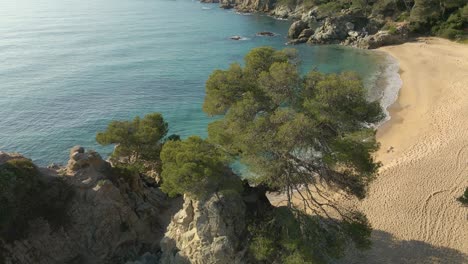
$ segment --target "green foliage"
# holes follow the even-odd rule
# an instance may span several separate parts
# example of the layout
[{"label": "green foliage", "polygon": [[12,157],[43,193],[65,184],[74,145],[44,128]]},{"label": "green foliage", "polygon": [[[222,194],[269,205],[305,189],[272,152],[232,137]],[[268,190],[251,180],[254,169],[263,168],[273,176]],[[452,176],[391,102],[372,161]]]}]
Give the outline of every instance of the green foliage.
[{"label": "green foliage", "polygon": [[[296,58],[287,56],[268,47],[255,49],[246,56],[246,68],[237,66],[226,71],[216,70],[207,82],[207,94],[204,105],[217,105],[223,108],[203,108],[207,113],[213,115],[226,113],[224,118],[209,125],[209,140],[220,145],[231,154],[240,158],[258,177],[259,182],[268,184],[273,188],[283,188],[289,183],[304,183],[304,175],[309,179],[319,170],[332,171],[336,178],[336,182],[346,190],[354,192],[359,196],[363,195],[365,185],[376,171],[378,164],[374,164],[371,154],[377,147],[372,130],[365,128],[364,123],[372,123],[381,119],[383,115],[378,102],[367,102],[365,98],[366,93],[361,81],[356,75],[351,73],[333,74],[310,73],[304,77],[299,76],[297,65],[288,62]],[[231,76],[233,70],[238,77],[235,84],[225,82],[217,85],[213,79],[217,80],[221,76]],[[323,158],[313,156],[313,152],[320,152]],[[238,86],[244,82],[248,82],[248,86]],[[308,169],[297,169],[302,166]]]},{"label": "green foliage", "polygon": [[[432,27],[432,32],[441,36],[452,37],[456,36],[459,32],[455,31],[459,29],[457,24],[461,17],[463,20],[463,11],[458,10],[463,10],[462,6],[466,6],[466,1],[462,0],[415,0],[415,3],[411,11],[410,19],[413,31],[420,32],[429,31]],[[456,15],[453,18],[452,15]]]},{"label": "green foliage", "polygon": [[162,178],[163,182],[161,188],[165,192],[172,196],[185,193],[200,199],[220,191],[228,189],[240,190],[240,181],[237,177],[229,178],[230,171],[228,167],[229,161],[222,151],[205,140],[195,136],[192,136],[185,140],[181,141],[170,141],[165,144],[161,153],[161,157],[163,164]]},{"label": "green foliage", "polygon": [[[256,48],[245,57],[246,67],[237,65],[224,71],[216,70],[207,81],[207,93],[204,110],[211,115],[225,114],[223,118],[211,123],[208,128],[210,142],[219,145],[234,158],[239,159],[256,176],[250,180],[274,190],[286,191],[288,195],[295,190],[300,191],[298,186],[311,185],[323,181],[359,198],[364,198],[367,184],[374,178],[379,165],[374,160],[371,154],[378,149],[374,130],[365,125],[381,120],[383,114],[378,102],[367,102],[366,92],[359,77],[354,73],[324,74],[313,71],[304,76],[299,75],[297,59],[292,52],[277,51],[268,47]],[[273,260],[283,263],[299,263],[339,255],[344,242],[348,237],[365,249],[370,233],[368,224],[357,214],[342,214],[343,222],[327,221],[318,216],[311,218],[297,212],[281,210],[265,221],[266,227],[260,222],[251,227],[255,234],[251,244],[253,257],[268,264]],[[320,211],[321,205],[310,191],[307,198],[308,209],[314,212]],[[318,229],[324,232],[317,236]],[[312,244],[316,249],[306,247]],[[225,82],[219,80],[234,80]]]},{"label": "green foliage", "polygon": [[111,174],[113,178],[111,179],[115,180],[119,181],[119,180],[128,184],[128,186],[132,189],[137,189],[138,187],[140,175],[139,174],[143,169],[143,165],[139,163],[130,164],[120,163],[116,163],[111,169]]},{"label": "green foliage", "polygon": [[299,264],[328,263],[331,257],[340,257],[347,240],[347,236],[351,235],[358,239],[360,248],[367,248],[370,244],[370,228],[366,218],[356,213],[356,217],[348,222],[341,223],[339,227],[325,229],[319,216],[312,216],[304,213],[298,210],[285,207],[274,208],[262,218],[257,218],[249,224],[249,230],[252,237],[249,246],[249,252],[256,261],[260,263],[284,263]]},{"label": "green foliage", "polygon": [[346,7],[343,2],[339,1],[330,1],[319,5],[317,10],[320,16],[332,16],[335,14],[336,14]]},{"label": "green foliage", "polygon": [[465,190],[463,195],[458,198],[456,199],[463,204],[463,205],[468,206],[468,186]]},{"label": "green foliage", "polygon": [[432,27],[432,33],[439,36],[446,38],[453,39],[459,39],[463,37],[467,33],[464,31],[468,26],[468,4],[461,8],[455,12],[451,14],[445,22],[442,22]]},{"label": "green foliage", "polygon": [[51,225],[54,228],[64,225],[68,220],[66,211],[67,205],[73,195],[71,188],[60,179],[50,179],[46,184],[42,179],[39,171],[31,161],[26,159],[13,159],[0,166],[0,238],[8,242],[23,238],[27,231],[30,221],[38,218],[42,218],[48,221]]},{"label": "green foliage", "polygon": [[156,165],[160,163],[159,155],[163,144],[162,140],[166,135],[168,131],[168,125],[164,120],[161,114],[157,113],[152,113],[147,115],[142,119],[136,117],[131,121],[112,121],[108,126],[106,130],[97,134],[96,136],[96,140],[99,144],[104,145],[117,144],[113,156],[117,161],[121,158],[127,159],[128,163],[133,163],[145,161],[155,163]]}]

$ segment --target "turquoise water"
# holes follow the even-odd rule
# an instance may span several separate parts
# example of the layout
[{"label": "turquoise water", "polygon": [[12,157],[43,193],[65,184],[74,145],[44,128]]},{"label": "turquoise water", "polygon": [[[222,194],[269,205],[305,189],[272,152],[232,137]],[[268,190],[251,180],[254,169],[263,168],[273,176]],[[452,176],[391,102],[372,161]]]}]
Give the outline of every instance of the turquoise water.
[{"label": "turquoise water", "polygon": [[[0,133],[0,150],[21,153],[44,165],[54,162],[66,162],[69,148],[77,144],[90,148],[96,149],[106,157],[112,148],[103,148],[95,143],[94,138],[96,132],[104,129],[111,119],[128,119],[151,112],[162,112],[170,125],[170,132],[186,136],[193,134],[206,136],[206,125],[211,121],[201,110],[204,94],[204,83],[214,68],[227,68],[232,61],[241,61],[244,55],[253,47],[268,45],[278,48],[285,47],[285,38],[290,22],[276,20],[266,16],[237,14],[231,10],[222,10],[211,4],[202,4],[189,0],[4,0],[0,2]],[[334,46],[297,46],[303,59],[303,69],[308,70],[314,67],[326,72],[336,72],[344,70],[355,70],[365,78],[368,87],[372,87],[380,68],[378,55],[369,52]],[[255,32],[270,31],[280,34],[275,37],[256,37]],[[233,35],[240,35],[248,39],[241,41],[233,41],[228,38]]]}]

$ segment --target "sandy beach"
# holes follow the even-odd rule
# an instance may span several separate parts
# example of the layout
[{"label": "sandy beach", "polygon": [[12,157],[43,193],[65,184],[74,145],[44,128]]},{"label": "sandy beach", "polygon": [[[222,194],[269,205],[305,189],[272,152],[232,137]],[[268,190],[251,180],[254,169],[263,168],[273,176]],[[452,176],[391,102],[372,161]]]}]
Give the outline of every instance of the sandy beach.
[{"label": "sandy beach", "polygon": [[357,206],[368,216],[374,229],[373,238],[374,245],[371,250],[346,259],[345,263],[468,263],[468,208],[463,208],[455,199],[463,193],[464,188],[468,186],[468,46],[436,38],[425,38],[415,42],[381,48],[399,61],[403,85],[396,103],[389,108],[392,119],[379,128],[376,139],[382,144],[376,158],[383,163],[378,179],[371,184],[369,196]]}]

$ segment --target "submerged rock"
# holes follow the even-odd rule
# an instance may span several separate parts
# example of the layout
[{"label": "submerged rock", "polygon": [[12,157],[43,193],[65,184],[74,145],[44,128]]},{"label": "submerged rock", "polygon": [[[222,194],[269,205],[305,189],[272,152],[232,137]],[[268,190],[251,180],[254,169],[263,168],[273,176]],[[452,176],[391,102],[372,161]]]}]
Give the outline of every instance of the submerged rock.
[{"label": "submerged rock", "polygon": [[276,34],[272,32],[264,31],[260,32],[259,32],[255,35],[260,36],[267,36],[271,37],[276,36]]},{"label": "submerged rock", "polygon": [[235,35],[237,36],[231,36],[230,39],[233,40],[241,40],[242,38],[243,37],[239,36]]}]

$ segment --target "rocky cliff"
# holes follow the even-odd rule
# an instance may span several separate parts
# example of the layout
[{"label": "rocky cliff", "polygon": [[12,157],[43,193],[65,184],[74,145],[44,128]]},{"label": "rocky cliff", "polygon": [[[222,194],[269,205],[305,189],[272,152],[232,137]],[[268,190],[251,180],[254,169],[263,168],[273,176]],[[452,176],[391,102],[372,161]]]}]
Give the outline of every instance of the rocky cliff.
[{"label": "rocky cliff", "polygon": [[197,201],[185,196],[185,201],[182,209],[174,216],[172,221],[167,230],[165,237],[161,242],[162,254],[161,262],[169,264],[195,263],[197,264],[212,263],[227,264],[246,263],[246,243],[242,240],[246,237],[245,205],[240,196],[236,194],[222,194],[218,195],[214,195],[203,201]]},{"label": "rocky cliff", "polygon": [[[52,228],[50,223],[46,220],[41,218],[31,220],[27,234],[19,239],[2,243],[3,255],[5,263],[17,264],[92,263],[123,263],[147,252],[159,252],[159,242],[163,237],[171,216],[180,206],[180,202],[168,198],[157,188],[147,186],[139,179],[138,175],[127,179],[121,178],[114,174],[109,163],[103,160],[96,152],[90,151],[86,152],[80,147],[74,147],[70,154],[70,160],[66,168],[41,169],[42,180],[47,181],[58,179],[62,179],[73,192],[73,196],[67,207],[68,221],[58,228]],[[25,159],[23,156],[0,153],[0,166],[13,160]]]},{"label": "rocky cliff", "polygon": [[383,13],[372,13],[351,7],[347,8],[324,11],[325,7],[306,4],[306,1],[291,1],[265,0],[200,0],[206,3],[219,3],[221,8],[234,8],[241,12],[262,12],[281,19],[289,19],[293,21],[288,34],[289,44],[298,44],[302,43],[317,44],[341,44],[365,49],[376,48],[381,46],[401,43],[407,40],[409,36],[409,32],[407,23],[391,23],[392,19],[384,15],[396,16],[397,12],[395,6],[385,6]]},{"label": "rocky cliff", "polygon": [[[145,182],[140,174],[123,174],[114,168],[97,153],[93,151],[86,151],[81,147],[74,147],[70,152],[70,158],[66,167],[40,168],[37,175],[25,175],[28,181],[37,176],[44,184],[39,188],[54,189],[59,193],[71,192],[61,209],[67,217],[57,225],[49,215],[60,215],[45,209],[42,215],[48,217],[30,217],[26,212],[15,219],[28,217],[28,224],[21,236],[8,236],[4,234],[15,234],[15,222],[6,230],[0,228],[0,263],[11,264],[100,263],[153,264],[162,263],[166,264],[193,263],[207,264],[249,263],[247,222],[258,213],[272,208],[263,190],[251,187],[244,183],[243,193],[226,191],[217,193],[199,201],[189,197],[169,198],[154,185]],[[28,161],[24,164],[34,166],[31,162],[19,154],[0,153],[0,186],[4,179],[13,176],[4,168],[19,161]],[[61,200],[66,196],[52,195],[50,199]],[[63,183],[58,187],[52,186],[55,181]],[[18,207],[18,203],[12,203],[13,207]]]}]

